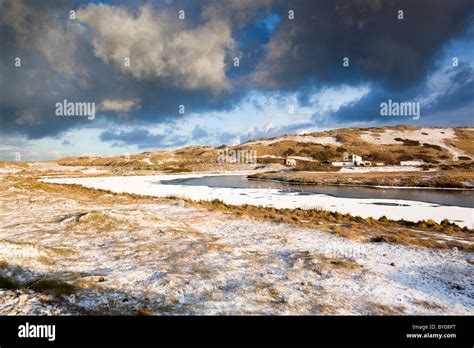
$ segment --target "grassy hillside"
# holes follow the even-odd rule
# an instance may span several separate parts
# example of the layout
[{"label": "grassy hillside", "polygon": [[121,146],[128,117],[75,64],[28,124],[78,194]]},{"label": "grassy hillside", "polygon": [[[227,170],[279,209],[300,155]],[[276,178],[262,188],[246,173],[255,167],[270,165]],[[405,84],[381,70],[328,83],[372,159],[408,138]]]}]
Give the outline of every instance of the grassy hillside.
[{"label": "grassy hillside", "polygon": [[311,166],[318,167],[321,162],[342,161],[344,153],[361,155],[365,160],[376,162],[383,162],[389,165],[397,164],[401,161],[420,160],[433,167],[448,169],[452,166],[457,166],[464,170],[472,167],[474,156],[474,128],[467,127],[453,128],[422,128],[410,126],[395,126],[393,127],[367,128],[345,128],[300,135],[286,135],[275,138],[266,138],[250,141],[237,146],[230,146],[222,145],[216,148],[208,146],[195,146],[182,148],[174,151],[144,152],[136,155],[101,158],[95,157],[67,157],[54,162],[69,166],[97,166],[141,170],[161,170],[170,172],[191,171],[204,168],[208,166],[238,166],[238,164],[226,164],[218,163],[219,150],[225,149],[242,150],[255,150],[258,157],[258,164],[277,163],[283,164],[287,156],[305,157],[312,161],[307,169],[311,171]]}]

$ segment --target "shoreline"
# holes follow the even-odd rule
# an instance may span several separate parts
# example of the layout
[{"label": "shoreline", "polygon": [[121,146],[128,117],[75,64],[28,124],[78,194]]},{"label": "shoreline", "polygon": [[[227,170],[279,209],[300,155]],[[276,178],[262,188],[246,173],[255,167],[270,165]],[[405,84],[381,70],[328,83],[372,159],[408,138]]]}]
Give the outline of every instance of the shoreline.
[{"label": "shoreline", "polygon": [[[336,197],[320,194],[309,196],[298,196],[290,194],[286,199],[282,199],[277,189],[241,189],[237,190],[226,188],[214,188],[179,185],[169,185],[156,183],[156,181],[171,179],[169,175],[159,175],[157,176],[127,177],[96,177],[40,179],[41,182],[63,184],[78,184],[86,187],[106,190],[118,193],[123,192],[160,197],[176,196],[193,200],[206,200],[211,201],[215,199],[222,200],[225,204],[238,205],[251,205],[267,207],[294,209],[300,208],[305,209],[314,208],[366,218],[371,217],[377,219],[383,216],[391,220],[403,220],[415,222],[423,220],[432,220],[439,223],[445,218],[461,227],[474,228],[474,223],[472,216],[472,208],[453,206],[434,205],[427,202],[389,199],[345,198]],[[181,178],[199,177],[204,175],[185,174]],[[174,179],[180,175],[172,175]],[[378,204],[382,201],[383,205]]]},{"label": "shoreline", "polygon": [[329,183],[322,185],[316,183],[308,182],[302,182],[291,180],[280,179],[272,178],[260,178],[249,175],[246,179],[257,181],[270,182],[287,183],[293,185],[298,185],[325,186],[334,186],[359,187],[381,189],[402,189],[425,190],[438,190],[461,191],[474,191],[474,188],[455,188],[433,187],[409,186],[391,186],[379,185],[357,184],[345,184],[343,183],[339,184],[333,183]]}]

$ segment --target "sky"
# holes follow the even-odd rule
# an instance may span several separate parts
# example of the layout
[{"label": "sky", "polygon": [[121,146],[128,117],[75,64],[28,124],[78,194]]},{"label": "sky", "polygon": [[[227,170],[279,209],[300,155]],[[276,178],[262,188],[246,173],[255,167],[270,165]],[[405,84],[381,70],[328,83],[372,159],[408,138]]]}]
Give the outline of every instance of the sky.
[{"label": "sky", "polygon": [[[111,156],[197,145],[235,145],[252,139],[346,127],[367,127],[402,124],[418,126],[474,126],[474,0],[292,0],[166,0],[158,1],[0,0],[0,160],[12,161],[20,155],[21,160],[44,160],[72,156]],[[401,103],[419,103],[421,117],[382,115],[380,104],[390,101]],[[84,103],[94,104],[95,117],[89,117],[76,108],[70,116],[58,110],[58,104],[65,101],[73,105]]]}]

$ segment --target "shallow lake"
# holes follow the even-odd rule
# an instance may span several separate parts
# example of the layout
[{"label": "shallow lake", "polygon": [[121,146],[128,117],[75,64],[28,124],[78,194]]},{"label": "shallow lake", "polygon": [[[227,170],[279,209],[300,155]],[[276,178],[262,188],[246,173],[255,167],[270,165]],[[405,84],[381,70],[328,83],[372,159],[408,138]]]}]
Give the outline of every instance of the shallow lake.
[{"label": "shallow lake", "polygon": [[336,197],[349,198],[395,199],[418,201],[436,204],[474,208],[474,191],[448,190],[408,189],[404,188],[400,189],[393,188],[387,189],[344,186],[321,186],[292,184],[277,182],[271,182],[256,180],[249,180],[246,175],[219,175],[217,176],[208,176],[193,178],[183,178],[159,181],[160,184],[169,185],[178,185],[205,186],[215,188],[233,188],[237,189],[260,188],[270,188],[279,189],[283,192],[289,192],[296,193],[300,195],[323,194]]}]

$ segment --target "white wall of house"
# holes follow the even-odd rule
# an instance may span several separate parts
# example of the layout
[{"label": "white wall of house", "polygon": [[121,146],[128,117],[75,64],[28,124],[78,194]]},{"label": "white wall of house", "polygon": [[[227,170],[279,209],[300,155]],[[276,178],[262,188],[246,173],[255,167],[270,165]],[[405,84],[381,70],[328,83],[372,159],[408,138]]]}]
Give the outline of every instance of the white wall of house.
[{"label": "white wall of house", "polygon": [[363,163],[362,157],[357,155],[352,155],[352,162],[356,165],[361,165],[359,164]]},{"label": "white wall of house", "polygon": [[353,153],[352,157],[352,161],[345,161],[331,162],[332,165],[338,167],[344,167],[363,166],[370,166],[373,164],[369,161],[364,161],[362,157],[363,156],[354,155]]}]

